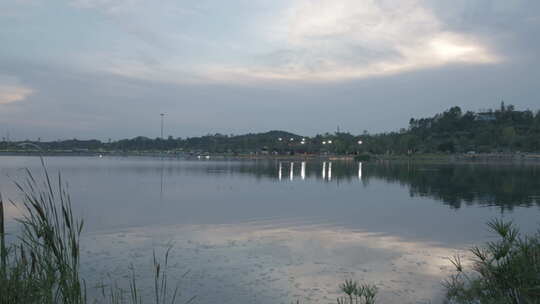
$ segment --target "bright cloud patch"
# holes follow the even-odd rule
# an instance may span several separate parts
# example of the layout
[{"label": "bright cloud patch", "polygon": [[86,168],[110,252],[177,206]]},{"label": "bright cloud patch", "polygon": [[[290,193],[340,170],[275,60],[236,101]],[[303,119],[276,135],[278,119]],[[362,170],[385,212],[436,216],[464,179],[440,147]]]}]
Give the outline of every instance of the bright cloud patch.
[{"label": "bright cloud patch", "polygon": [[[79,53],[86,67],[128,77],[163,82],[238,82],[268,80],[328,81],[383,76],[452,64],[486,64],[501,61],[478,37],[451,31],[425,4],[425,0],[278,0],[265,2],[231,1],[227,6],[211,1],[193,2],[161,1],[160,5],[138,0],[74,0],[75,7],[98,14],[105,14],[108,20],[114,20],[111,37],[99,35],[108,42],[95,43],[103,49],[83,49]],[[228,11],[229,5],[235,9]]]},{"label": "bright cloud patch", "polygon": [[2,77],[0,74],[0,105],[8,104],[23,100],[33,93],[32,89],[19,85],[16,81],[9,77]]},{"label": "bright cloud patch", "polygon": [[283,48],[268,53],[259,64],[247,66],[223,66],[215,67],[208,72],[210,76],[236,79],[240,76],[251,78],[295,80],[335,80],[389,75],[403,72],[455,63],[470,64],[479,64],[494,63],[500,60],[475,38],[463,34],[447,31],[434,14],[422,6],[422,2],[417,0],[390,1],[370,0],[298,0],[276,23],[271,38],[282,42]]}]

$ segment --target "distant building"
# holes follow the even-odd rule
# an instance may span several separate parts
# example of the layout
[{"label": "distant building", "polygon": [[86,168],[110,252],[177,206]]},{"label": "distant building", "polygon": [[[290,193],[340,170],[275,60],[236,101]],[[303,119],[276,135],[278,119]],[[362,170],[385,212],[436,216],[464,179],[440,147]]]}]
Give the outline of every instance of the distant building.
[{"label": "distant building", "polygon": [[492,112],[480,112],[482,113],[477,113],[475,119],[479,121],[495,121],[496,119],[495,114]]}]

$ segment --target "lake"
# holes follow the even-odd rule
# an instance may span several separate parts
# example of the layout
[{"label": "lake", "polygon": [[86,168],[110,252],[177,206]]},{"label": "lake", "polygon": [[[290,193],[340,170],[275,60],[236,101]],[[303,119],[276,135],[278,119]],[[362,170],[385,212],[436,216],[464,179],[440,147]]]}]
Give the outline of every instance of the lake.
[{"label": "lake", "polygon": [[[379,303],[440,303],[444,292],[441,281],[454,271],[446,258],[457,253],[466,254],[467,247],[493,239],[484,224],[495,217],[514,221],[525,232],[535,232],[540,226],[540,167],[536,165],[382,163],[364,163],[337,161],[240,161],[188,160],[134,157],[45,157],[50,173],[60,172],[68,183],[74,209],[86,222],[82,241],[82,271],[92,294],[98,294],[92,286],[115,279],[122,287],[133,265],[142,285],[150,288],[153,250],[159,258],[172,245],[169,261],[169,280],[179,283],[183,299],[196,295],[196,303],[290,303],[299,299],[303,303],[335,303],[339,284],[348,277],[379,286]],[[0,192],[17,203],[21,198],[12,181],[24,179],[26,167],[39,177],[42,173],[37,157],[0,156]],[[7,230],[13,236],[17,228],[14,218],[20,214],[18,208],[7,205]]]}]

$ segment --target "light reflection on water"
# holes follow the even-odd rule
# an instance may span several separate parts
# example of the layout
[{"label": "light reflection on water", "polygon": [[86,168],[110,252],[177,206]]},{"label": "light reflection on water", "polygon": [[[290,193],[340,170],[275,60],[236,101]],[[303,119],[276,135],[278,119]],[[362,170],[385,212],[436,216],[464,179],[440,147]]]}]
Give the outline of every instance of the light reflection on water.
[{"label": "light reflection on water", "polygon": [[[306,173],[307,161],[301,161],[300,163],[301,167],[299,172],[295,172],[294,166],[295,162],[289,162],[289,180],[293,182],[295,174],[298,174],[302,180],[306,180]],[[321,175],[323,180],[332,181],[332,162],[328,162],[328,169],[326,168],[327,162],[322,162],[322,171]],[[282,181],[283,169],[283,162],[278,162],[278,170],[277,177],[278,175],[278,180]],[[361,180],[362,178],[362,162],[357,162],[358,170],[358,179]],[[310,177],[315,177],[314,175]]]},{"label": "light reflection on water", "polygon": [[[379,300],[383,303],[415,303],[420,300],[426,301],[441,299],[441,280],[452,272],[446,257],[454,255],[457,250],[423,242],[414,242],[388,235],[351,230],[323,225],[289,226],[283,225],[279,227],[245,223],[232,225],[194,225],[136,228],[105,234],[92,234],[85,237],[83,251],[90,257],[84,267],[85,271],[94,275],[93,280],[98,281],[97,273],[113,272],[116,277],[122,275],[131,263],[138,266],[138,273],[150,272],[150,258],[155,247],[163,251],[170,244],[174,244],[171,260],[182,262],[172,265],[173,273],[181,274],[190,269],[190,279],[182,281],[184,294],[189,295],[197,294],[201,303],[290,303],[300,298],[307,303],[330,303],[339,295],[338,286],[343,280],[351,277],[377,284],[381,289]],[[122,259],[109,259],[118,256]]]},{"label": "light reflection on water", "polygon": [[[501,216],[513,220],[527,231],[536,231],[540,211],[540,171],[534,166],[444,165],[340,162],[336,161],[183,161],[172,159],[126,158],[48,157],[46,161],[52,174],[59,170],[69,183],[75,210],[85,218],[87,230],[83,240],[84,257],[83,272],[96,280],[104,272],[123,275],[130,263],[140,266],[142,274],[150,266],[152,248],[161,248],[171,241],[175,243],[172,260],[173,274],[179,275],[189,268],[192,272],[185,286],[187,294],[199,294],[201,303],[217,302],[224,303],[289,303],[297,298],[311,298],[310,303],[334,302],[338,282],[350,276],[380,284],[382,303],[404,303],[430,299],[441,293],[440,282],[451,266],[444,258],[470,245],[489,239],[484,224],[488,219]],[[19,168],[28,167],[39,173],[39,160],[31,157],[0,157],[0,188],[5,198],[19,199],[11,181],[20,179],[25,175]],[[7,210],[8,230],[13,231],[13,218],[20,214],[10,204]]]}]

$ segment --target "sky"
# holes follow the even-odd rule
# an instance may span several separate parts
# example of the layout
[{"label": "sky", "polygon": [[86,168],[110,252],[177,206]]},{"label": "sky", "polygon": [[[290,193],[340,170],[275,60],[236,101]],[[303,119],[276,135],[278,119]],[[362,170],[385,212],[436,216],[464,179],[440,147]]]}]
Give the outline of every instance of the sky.
[{"label": "sky", "polygon": [[540,0],[243,0],[213,1],[159,0],[0,0],[0,135],[14,140],[33,139],[118,139],[139,136],[160,137],[160,113],[164,113],[165,136],[184,137],[217,133],[232,134],[285,130],[308,136],[340,129],[354,133],[391,131],[407,127],[409,119],[430,116],[456,105],[472,111],[498,107],[502,100],[518,109],[540,110]]}]

